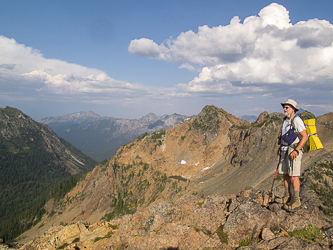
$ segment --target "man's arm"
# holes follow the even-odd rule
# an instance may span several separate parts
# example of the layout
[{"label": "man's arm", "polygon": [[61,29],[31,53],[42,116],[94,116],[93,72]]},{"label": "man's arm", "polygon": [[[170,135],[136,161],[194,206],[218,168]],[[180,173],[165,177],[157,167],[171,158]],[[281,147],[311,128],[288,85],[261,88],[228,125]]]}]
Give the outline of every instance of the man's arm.
[{"label": "man's arm", "polygon": [[301,141],[300,141],[295,149],[296,150],[298,151],[296,152],[297,151],[293,151],[290,155],[290,156],[292,160],[296,158],[298,154],[298,153],[303,147],[308,139],[308,136],[306,130],[304,130],[300,132],[300,134],[302,137]]},{"label": "man's arm", "polygon": [[302,137],[302,138],[297,147],[296,148],[297,151],[300,151],[303,147],[308,139],[308,136],[306,130],[301,131],[300,133]]}]

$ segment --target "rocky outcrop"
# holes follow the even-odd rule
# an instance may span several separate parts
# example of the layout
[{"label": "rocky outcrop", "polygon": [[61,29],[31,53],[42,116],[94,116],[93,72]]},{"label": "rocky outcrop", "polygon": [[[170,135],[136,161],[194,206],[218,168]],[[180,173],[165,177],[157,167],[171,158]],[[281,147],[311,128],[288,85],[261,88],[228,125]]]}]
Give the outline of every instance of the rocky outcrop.
[{"label": "rocky outcrop", "polygon": [[96,241],[105,237],[109,237],[114,231],[117,226],[116,224],[106,223],[99,223],[92,225],[85,224],[81,221],[68,226],[61,226],[53,227],[41,236],[35,240],[25,245],[20,247],[20,249],[32,250],[39,249],[47,250],[56,249],[72,249],[79,245],[81,249],[82,248],[94,249],[93,245]]},{"label": "rocky outcrop", "polygon": [[[321,249],[329,249],[332,245],[332,228],[323,228],[324,215],[317,207],[311,204],[303,204],[301,208],[294,212],[288,213],[281,209],[281,205],[273,202],[275,196],[265,191],[259,191],[249,188],[237,194],[231,195],[215,195],[204,198],[192,195],[181,198],[178,202],[164,203],[160,202],[132,215],[126,215],[117,221],[92,225],[85,225],[81,221],[68,226],[59,226],[51,229],[42,236],[22,246],[21,249],[75,249],[206,249]],[[312,239],[298,238],[290,236],[297,229],[307,229],[314,228],[320,230]]]}]

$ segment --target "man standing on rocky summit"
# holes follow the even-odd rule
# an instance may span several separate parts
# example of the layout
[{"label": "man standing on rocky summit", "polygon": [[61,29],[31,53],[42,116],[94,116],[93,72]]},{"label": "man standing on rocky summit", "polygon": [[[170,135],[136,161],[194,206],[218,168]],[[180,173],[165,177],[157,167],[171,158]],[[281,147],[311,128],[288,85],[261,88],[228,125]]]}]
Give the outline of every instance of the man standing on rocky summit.
[{"label": "man standing on rocky summit", "polygon": [[[275,200],[279,203],[285,204],[284,208],[289,211],[290,211],[302,205],[301,204],[299,195],[300,189],[300,182],[299,178],[301,170],[301,161],[303,153],[302,149],[306,142],[308,138],[305,126],[302,119],[294,114],[300,109],[297,109],[297,102],[289,98],[285,103],[281,103],[284,110],[285,118],[282,128],[281,132],[280,147],[279,151],[280,157],[279,166],[278,166],[280,175],[283,174],[284,179],[285,193],[282,198],[278,198]],[[293,128],[298,135],[295,140],[291,141],[284,137],[283,135],[287,135],[289,130]],[[290,189],[293,182],[293,187],[294,193],[291,199],[291,191]]]}]

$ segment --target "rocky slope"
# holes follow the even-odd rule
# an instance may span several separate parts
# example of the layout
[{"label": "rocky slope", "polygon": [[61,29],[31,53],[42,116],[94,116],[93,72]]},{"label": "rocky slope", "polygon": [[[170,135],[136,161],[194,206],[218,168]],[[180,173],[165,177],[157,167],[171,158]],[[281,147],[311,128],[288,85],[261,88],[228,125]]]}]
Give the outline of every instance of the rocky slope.
[{"label": "rocky slope", "polygon": [[187,117],[185,116],[177,114],[158,116],[152,113],[150,113],[139,119],[124,119],[108,117],[102,117],[91,111],[87,112],[81,112],[55,117],[44,118],[38,121],[48,125],[61,137],[68,141],[85,153],[95,159],[101,161],[104,159],[108,159],[113,156],[119,147],[135,139],[140,135],[144,133],[151,133],[163,129],[170,128],[177,125]]},{"label": "rocky slope", "polygon": [[[115,230],[109,230],[109,234],[94,235],[105,239],[93,243],[90,239],[90,249],[145,249],[179,249],[191,249],[192,243],[200,249],[207,247],[226,247],[235,248],[239,240],[251,239],[254,245],[263,235],[282,230],[275,225],[285,225],[284,231],[315,224],[319,227],[329,226],[317,206],[310,206],[314,201],[318,201],[310,191],[302,194],[308,203],[304,205],[302,212],[293,219],[296,224],[288,229],[291,215],[284,212],[279,206],[267,202],[275,198],[266,192],[270,190],[277,162],[277,138],[282,122],[283,114],[263,112],[255,123],[251,124],[213,106],[207,106],[195,117],[185,121],[177,127],[141,136],[134,141],[120,148],[115,156],[109,161],[104,161],[90,173],[59,203],[49,202],[45,208],[50,215],[44,217],[40,225],[22,235],[20,242],[24,243],[49,230],[54,237],[53,230],[61,231],[69,228],[54,229],[54,226],[83,222],[89,232],[89,224],[105,221],[102,227],[108,228],[108,221],[120,218],[110,224],[119,224]],[[317,118],[317,127],[324,149],[306,153],[304,157],[304,171],[308,171],[321,161],[329,162],[332,158],[333,112]],[[273,238],[261,246],[263,250],[268,243],[276,248],[295,239]],[[232,237],[227,245],[218,240],[218,229],[222,226],[227,228],[225,232]],[[265,214],[266,222],[255,222],[244,225],[244,220],[254,217],[258,211]],[[232,236],[232,232],[238,232],[229,223],[243,227],[244,237]],[[70,245],[82,243],[81,247],[89,242],[58,241],[53,237],[54,244],[58,246],[65,243]],[[43,241],[43,236],[29,243],[31,247],[38,241]],[[297,225],[297,218],[304,218],[304,225]],[[183,203],[191,203],[188,208],[181,207]],[[201,243],[193,243],[199,237]],[[283,183],[276,181],[277,188]],[[244,215],[238,219],[238,212]],[[247,185],[255,188],[247,189]],[[203,225],[207,219],[207,226]]]},{"label": "rocky slope", "polygon": [[284,210],[276,203],[271,203],[274,198],[268,192],[254,190],[248,187],[237,194],[229,195],[215,195],[204,198],[192,195],[181,198],[177,202],[167,203],[157,203],[149,208],[131,215],[127,215],[116,221],[99,223],[92,225],[79,221],[68,226],[55,226],[36,239],[20,247],[20,249],[142,249],[285,249],[329,249],[332,245],[333,229],[331,220],[323,215],[319,208],[310,202],[303,203],[302,207],[293,213],[289,213]]}]

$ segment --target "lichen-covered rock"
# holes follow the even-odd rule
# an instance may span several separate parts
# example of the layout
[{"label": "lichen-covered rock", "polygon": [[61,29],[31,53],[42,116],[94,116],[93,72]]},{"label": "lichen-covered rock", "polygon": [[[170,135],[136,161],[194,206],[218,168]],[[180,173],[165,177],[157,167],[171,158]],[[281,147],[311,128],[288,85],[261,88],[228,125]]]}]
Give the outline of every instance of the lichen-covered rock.
[{"label": "lichen-covered rock", "polygon": [[271,231],[275,232],[279,230],[279,226],[277,223],[277,216],[269,210],[261,207],[257,204],[253,202],[249,201],[244,201],[228,218],[226,223],[224,227],[225,232],[228,233],[228,242],[229,246],[234,247],[239,246],[239,241],[250,239],[253,241],[257,241],[261,232],[264,227],[271,229]]},{"label": "lichen-covered rock", "polygon": [[20,249],[29,250],[37,249],[46,250],[50,250],[62,248],[65,249],[72,249],[75,247],[93,249],[93,244],[96,238],[102,238],[109,234],[113,231],[109,223],[100,223],[92,225],[86,225],[81,221],[68,226],[58,226],[52,228],[41,236],[23,245]]},{"label": "lichen-covered rock", "polygon": [[[310,242],[293,237],[289,237],[289,232],[314,224],[318,227],[322,226],[323,215],[316,206],[303,203],[303,207],[294,212],[290,213],[281,209],[281,204],[275,204],[265,205],[265,192],[258,191],[251,188],[247,188],[238,194],[232,195],[217,195],[209,196],[204,199],[193,195],[187,196],[175,202],[168,203],[162,202],[155,204],[132,215],[125,215],[120,220],[109,223],[102,223],[87,225],[81,222],[66,226],[53,227],[44,235],[24,245],[21,249],[31,250],[36,249],[88,249],[95,250],[118,249],[138,250],[149,249],[180,249],[185,250],[200,249],[266,249],[328,249],[332,244],[332,226],[326,229],[323,238],[319,237]],[[232,205],[237,203],[237,207]]]},{"label": "lichen-covered rock", "polygon": [[275,236],[273,232],[268,228],[263,228],[262,232],[261,233],[261,237],[262,239],[268,241],[266,240],[270,240],[274,238],[275,238]]},{"label": "lichen-covered rock", "polygon": [[323,223],[321,219],[321,214],[319,210],[316,206],[309,204],[305,205],[302,205],[302,207],[294,212],[288,213],[285,219],[281,224],[281,228],[282,227],[287,231],[293,231],[296,229],[305,228],[312,224],[317,226],[317,227],[321,228],[323,227]]}]

